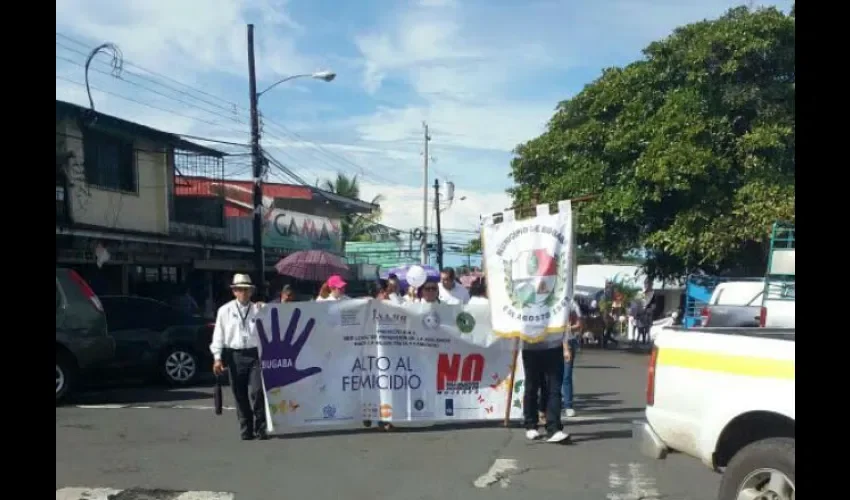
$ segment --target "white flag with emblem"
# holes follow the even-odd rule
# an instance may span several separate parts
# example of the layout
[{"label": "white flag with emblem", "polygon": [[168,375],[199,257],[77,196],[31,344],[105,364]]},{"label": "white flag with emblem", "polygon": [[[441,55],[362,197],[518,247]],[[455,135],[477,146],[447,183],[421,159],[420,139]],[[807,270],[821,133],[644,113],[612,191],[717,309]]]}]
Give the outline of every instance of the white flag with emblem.
[{"label": "white flag with emblem", "polygon": [[573,295],[574,269],[574,227],[571,203],[567,201],[558,203],[558,214],[549,214],[548,205],[539,205],[536,218],[517,220],[510,214],[499,223],[494,223],[492,218],[486,218],[483,230],[484,259],[488,285],[488,296],[491,306],[491,320],[496,335],[509,338],[520,338],[528,342],[536,342],[551,334],[563,333],[568,322],[569,304]]}]

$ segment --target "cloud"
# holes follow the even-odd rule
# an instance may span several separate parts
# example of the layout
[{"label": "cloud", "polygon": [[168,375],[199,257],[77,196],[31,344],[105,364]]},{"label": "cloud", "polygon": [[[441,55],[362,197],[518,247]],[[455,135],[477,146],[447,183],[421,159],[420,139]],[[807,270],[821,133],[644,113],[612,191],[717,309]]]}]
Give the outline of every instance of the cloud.
[{"label": "cloud", "polygon": [[458,2],[434,9],[435,2],[420,2],[386,13],[376,26],[368,27],[355,40],[362,59],[362,84],[365,91],[377,95],[386,88],[403,86],[413,94],[404,104],[381,106],[369,114],[346,121],[358,132],[360,140],[393,143],[417,141],[420,120],[427,120],[443,144],[464,148],[507,151],[540,133],[558,101],[568,97],[597,76],[603,67],[625,64],[637,58],[647,44],[670,34],[679,25],[719,16],[727,9],[741,3],[737,0],[712,0],[701,2],[678,0],[615,0],[603,2],[537,1],[508,4]]},{"label": "cloud", "polygon": [[481,150],[510,151],[518,144],[542,133],[546,122],[554,111],[553,103],[509,103],[465,105],[454,101],[434,100],[426,106],[413,106],[401,108],[382,108],[373,114],[356,118],[352,120],[361,140],[388,143],[421,143],[423,139],[422,120],[427,121],[434,141],[439,145]]},{"label": "cloud", "polygon": [[321,66],[318,60],[296,49],[297,40],[306,30],[289,17],[287,1],[263,0],[245,0],[238,2],[231,0],[148,0],[144,2],[111,2],[104,0],[56,0],[57,32],[69,31],[93,45],[105,41],[116,43],[126,55],[139,65],[191,82],[212,73],[227,73],[240,76],[246,74],[247,42],[247,23],[257,22],[256,38],[258,78],[263,79],[296,73]]},{"label": "cloud", "polygon": [[[378,195],[382,196],[381,205],[384,209],[381,223],[387,226],[403,230],[413,228],[422,227],[423,217],[423,188],[383,184],[360,180],[361,198],[369,202]],[[447,230],[461,230],[468,233],[463,236],[474,237],[479,225],[481,215],[501,211],[510,206],[510,198],[505,192],[484,192],[458,188],[455,192],[455,198],[450,207],[443,203],[445,211],[441,213],[441,226]],[[434,195],[432,187],[428,188],[428,225],[432,234],[435,230],[435,214],[433,204]],[[331,172],[317,173],[321,178],[331,178],[336,175]],[[442,186],[442,196],[446,196],[445,184]]]},{"label": "cloud", "polygon": [[[569,97],[598,76],[602,68],[634,61],[649,42],[668,35],[678,25],[718,16],[740,0],[613,0],[602,2],[563,0],[530,0],[522,3],[443,0],[381,3],[365,1],[353,7],[341,2],[329,13],[327,3],[278,0],[149,0],[145,2],[112,2],[105,0],[56,0],[57,31],[72,36],[72,41],[57,35],[56,98],[87,105],[81,65],[90,48],[105,41],[117,43],[128,61],[160,74],[152,75],[129,63],[121,80],[109,76],[108,57],[97,56],[90,74],[98,110],[167,131],[247,143],[246,23],[256,23],[257,67],[261,88],[286,75],[334,67],[341,75],[330,85],[314,85],[305,80],[279,87],[281,99],[263,101],[263,144],[274,156],[310,183],[342,173],[360,177],[364,199],[382,193],[386,225],[406,229],[422,225],[423,119],[430,127],[431,183],[435,177],[457,183],[457,197],[467,196],[444,213],[444,227],[474,230],[481,214],[499,211],[511,204],[506,193],[511,149],[542,132],[558,101]],[[228,173],[245,172],[246,159],[242,156]],[[787,10],[790,0],[777,2]],[[275,179],[287,179],[276,170]]]}]

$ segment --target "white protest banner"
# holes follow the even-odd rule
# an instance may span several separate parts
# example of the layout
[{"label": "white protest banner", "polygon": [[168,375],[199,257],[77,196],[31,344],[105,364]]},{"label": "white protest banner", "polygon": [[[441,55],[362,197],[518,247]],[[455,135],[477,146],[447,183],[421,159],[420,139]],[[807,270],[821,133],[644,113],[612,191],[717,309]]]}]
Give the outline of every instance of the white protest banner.
[{"label": "white protest banner", "polygon": [[540,206],[536,217],[524,220],[515,220],[513,212],[505,212],[502,223],[494,223],[491,216],[485,219],[482,233],[484,260],[488,283],[488,297],[490,301],[491,319],[495,335],[504,338],[519,338],[528,342],[536,342],[548,335],[563,333],[568,320],[568,303],[572,296],[574,268],[574,232],[571,202],[559,202],[558,214],[548,214],[548,205]]},{"label": "white protest banner", "polygon": [[365,420],[401,421],[478,420],[504,418],[507,403],[512,406],[512,418],[521,418],[522,367],[518,367],[515,381],[516,393],[509,402],[507,393],[511,368],[511,344],[490,334],[489,309],[487,305],[461,306],[422,304],[395,305],[372,298],[331,302],[311,302],[265,305],[258,320],[264,383],[266,389],[271,432],[281,432],[289,428],[320,425],[347,425]]}]

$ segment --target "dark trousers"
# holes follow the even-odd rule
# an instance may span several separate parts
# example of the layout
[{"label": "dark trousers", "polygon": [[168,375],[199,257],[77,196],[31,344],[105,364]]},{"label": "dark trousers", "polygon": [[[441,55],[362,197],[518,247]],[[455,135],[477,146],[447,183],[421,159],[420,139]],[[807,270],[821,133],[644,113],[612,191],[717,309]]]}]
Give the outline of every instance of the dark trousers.
[{"label": "dark trousers", "polygon": [[544,377],[538,391],[538,413],[546,413],[547,406],[548,402],[548,388],[545,377]]},{"label": "dark trousers", "polygon": [[573,407],[574,392],[573,377],[573,369],[578,351],[579,339],[572,339],[567,342],[571,352],[571,361],[564,361],[564,369],[562,387],[562,404],[564,409],[572,409]]},{"label": "dark trousers", "polygon": [[637,343],[646,343],[649,335],[649,327],[643,325],[637,328]]},{"label": "dark trousers", "polygon": [[230,384],[236,404],[236,408],[241,430],[242,436],[253,436],[255,432],[266,431],[266,401],[262,381],[262,374],[259,353],[257,348],[249,349],[225,349],[222,356],[228,369]]},{"label": "dark trousers", "polygon": [[563,346],[559,345],[558,347],[547,349],[533,350],[523,349],[522,358],[525,376],[525,387],[523,403],[524,423],[526,429],[537,429],[539,416],[538,392],[545,385],[546,407],[546,432],[551,433],[562,430],[561,417],[561,386],[564,370]]}]

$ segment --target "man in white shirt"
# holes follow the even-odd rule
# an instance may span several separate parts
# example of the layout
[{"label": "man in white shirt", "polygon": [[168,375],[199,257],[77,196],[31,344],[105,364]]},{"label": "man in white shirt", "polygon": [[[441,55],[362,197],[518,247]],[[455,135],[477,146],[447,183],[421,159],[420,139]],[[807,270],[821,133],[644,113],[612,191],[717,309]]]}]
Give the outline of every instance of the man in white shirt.
[{"label": "man in white shirt", "polygon": [[262,380],[262,373],[255,320],[260,308],[250,300],[255,289],[249,275],[235,273],[231,287],[235,299],[225,304],[218,310],[210,349],[214,358],[213,372],[219,376],[227,366],[229,375],[230,385],[234,397],[243,440],[267,439],[266,402]]},{"label": "man in white shirt", "polygon": [[456,277],[454,269],[450,267],[446,267],[440,273],[439,296],[439,301],[444,304],[465,304],[469,302],[470,296],[466,288],[457,283]]}]

